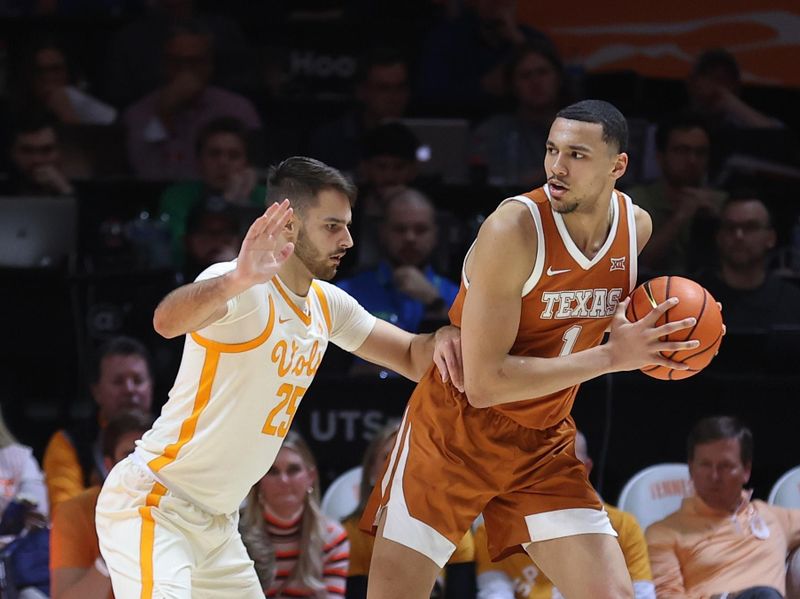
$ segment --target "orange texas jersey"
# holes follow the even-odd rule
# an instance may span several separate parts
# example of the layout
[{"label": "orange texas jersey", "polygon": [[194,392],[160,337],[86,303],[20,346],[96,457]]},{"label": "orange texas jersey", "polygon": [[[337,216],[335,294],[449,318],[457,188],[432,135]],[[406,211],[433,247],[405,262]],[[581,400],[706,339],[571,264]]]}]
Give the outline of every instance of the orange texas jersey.
[{"label": "orange texas jersey", "polygon": [[[251,487],[271,466],[291,423],[300,402],[318,370],[329,340],[348,350],[358,349],[371,331],[376,321],[354,299],[334,286],[320,281],[314,281],[307,297],[296,296],[275,276],[270,282],[254,286],[229,302],[227,315],[216,323],[186,337],[181,365],[169,397],[153,427],[137,444],[136,459],[144,462],[167,488],[213,513],[228,514],[236,511]],[[218,276],[235,267],[235,262],[211,266],[200,278]]]},{"label": "orange texas jersey", "polygon": [[[561,215],[551,209],[547,186],[523,195],[507,199],[503,202],[521,202],[527,206],[531,214],[530,225],[536,229],[538,250],[532,274],[524,285],[518,334],[510,351],[512,355],[547,357],[556,357],[587,349],[599,344],[617,306],[634,288],[637,276],[637,236],[632,202],[629,197],[617,191],[613,192],[611,204],[611,226],[606,242],[591,261],[580,251],[571,238]],[[579,385],[542,397],[492,407],[525,427],[540,429],[549,428],[564,419],[570,411]],[[464,301],[470,285],[464,272],[460,290],[450,311],[451,323],[460,327]]]}]

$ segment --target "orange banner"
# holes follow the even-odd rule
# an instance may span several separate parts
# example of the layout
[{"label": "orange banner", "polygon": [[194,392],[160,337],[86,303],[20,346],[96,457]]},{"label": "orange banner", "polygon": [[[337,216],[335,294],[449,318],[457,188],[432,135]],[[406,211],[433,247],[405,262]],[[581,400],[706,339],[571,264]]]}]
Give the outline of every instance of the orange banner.
[{"label": "orange banner", "polygon": [[609,0],[605,2],[581,1],[569,5],[519,0],[519,12],[521,21],[545,32],[552,37],[567,63],[580,63],[589,71],[633,70],[645,76],[673,78],[685,78],[696,56],[706,48],[725,47],[737,57],[745,83],[800,87],[800,69],[796,66],[800,51],[800,3],[796,0],[723,0],[708,2],[696,0],[670,0],[666,2]]}]

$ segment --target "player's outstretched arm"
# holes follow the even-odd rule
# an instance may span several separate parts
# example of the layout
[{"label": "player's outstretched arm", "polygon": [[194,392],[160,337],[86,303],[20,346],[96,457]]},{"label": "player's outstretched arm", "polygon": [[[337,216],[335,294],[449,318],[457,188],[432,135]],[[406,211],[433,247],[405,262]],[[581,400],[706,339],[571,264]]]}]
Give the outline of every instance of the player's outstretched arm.
[{"label": "player's outstretched arm", "polygon": [[221,276],[188,284],[174,290],[163,299],[155,310],[153,321],[155,330],[164,337],[171,338],[201,329],[227,315],[227,301],[255,285],[269,281],[293,252],[293,244],[284,240],[280,235],[293,212],[287,199],[280,204],[274,203],[251,225],[242,244],[235,269]]},{"label": "player's outstretched arm", "polygon": [[476,407],[486,407],[544,396],[609,372],[638,369],[648,364],[661,364],[682,370],[685,366],[667,360],[658,352],[692,348],[697,342],[660,342],[659,336],[693,326],[693,318],[656,327],[657,318],[675,304],[667,301],[637,323],[629,323],[624,315],[625,302],[620,304],[612,324],[610,341],[604,345],[565,356],[550,358],[513,356],[510,352],[518,331],[523,286],[533,269],[537,251],[535,231],[526,207],[511,202],[493,214],[482,226],[468,265],[470,287],[465,300],[462,322],[462,344],[466,392],[469,402]]},{"label": "player's outstretched arm", "polygon": [[365,341],[354,353],[361,358],[392,370],[414,381],[419,381],[428,369],[432,361],[436,364],[443,381],[451,380],[458,390],[463,390],[463,370],[461,358],[460,331],[456,327],[448,326],[441,328],[433,334],[411,334],[385,321],[378,319],[372,331]]}]

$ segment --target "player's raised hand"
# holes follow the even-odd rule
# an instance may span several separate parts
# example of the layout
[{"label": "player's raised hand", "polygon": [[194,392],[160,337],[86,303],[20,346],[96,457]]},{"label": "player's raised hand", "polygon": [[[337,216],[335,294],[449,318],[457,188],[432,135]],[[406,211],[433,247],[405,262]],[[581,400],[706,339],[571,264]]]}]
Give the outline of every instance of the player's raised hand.
[{"label": "player's raised hand", "polygon": [[667,359],[661,352],[671,352],[696,348],[700,345],[698,340],[676,341],[663,341],[666,335],[693,327],[697,323],[694,317],[655,326],[659,318],[678,303],[678,298],[672,297],[660,304],[645,316],[636,322],[630,322],[625,314],[631,298],[627,298],[619,304],[612,320],[609,339],[606,345],[611,353],[612,367],[613,371],[625,371],[639,369],[649,365],[659,365],[678,370],[685,370],[690,367],[682,363]]},{"label": "player's raised hand", "polygon": [[249,229],[242,244],[238,257],[236,272],[238,278],[250,285],[263,283],[271,279],[293,252],[294,248],[293,243],[284,241],[280,235],[293,213],[287,198],[279,204],[274,203],[266,210],[264,214],[255,220]]}]

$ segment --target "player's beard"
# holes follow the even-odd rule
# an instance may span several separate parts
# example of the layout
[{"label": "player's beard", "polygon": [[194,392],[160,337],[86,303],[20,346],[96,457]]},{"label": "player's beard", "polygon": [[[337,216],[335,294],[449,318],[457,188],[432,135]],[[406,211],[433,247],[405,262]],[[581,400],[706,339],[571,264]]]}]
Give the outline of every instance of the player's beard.
[{"label": "player's beard", "polygon": [[315,278],[327,281],[332,279],[336,274],[337,270],[337,266],[330,261],[330,256],[325,256],[316,248],[308,237],[301,228],[299,231],[294,250],[294,254],[304,265]]},{"label": "player's beard", "polygon": [[556,202],[551,202],[551,205],[554,211],[562,215],[572,213],[578,208],[579,204],[579,200],[563,201],[560,200]]}]

